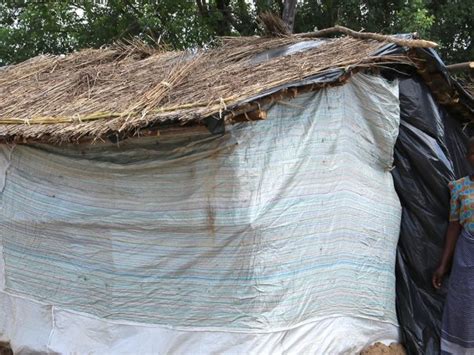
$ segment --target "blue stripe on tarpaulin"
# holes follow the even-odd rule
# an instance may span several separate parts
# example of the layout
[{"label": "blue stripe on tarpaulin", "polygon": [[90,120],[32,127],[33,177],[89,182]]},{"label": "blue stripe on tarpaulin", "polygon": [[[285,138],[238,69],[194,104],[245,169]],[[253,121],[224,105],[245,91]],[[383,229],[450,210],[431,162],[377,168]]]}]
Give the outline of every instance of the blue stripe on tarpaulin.
[{"label": "blue stripe on tarpaulin", "polygon": [[389,171],[399,121],[398,86],[379,77],[357,74],[345,85],[299,96],[291,101],[291,105],[275,104],[269,109],[267,121],[234,125],[222,137],[194,133],[132,140],[119,146],[107,145],[53,147],[41,146],[15,146],[3,194],[0,221],[5,262],[6,289],[10,292],[105,318],[180,326],[242,330],[267,330],[288,327],[313,319],[335,315],[366,317],[396,324],[394,260],[400,220],[400,207]]}]

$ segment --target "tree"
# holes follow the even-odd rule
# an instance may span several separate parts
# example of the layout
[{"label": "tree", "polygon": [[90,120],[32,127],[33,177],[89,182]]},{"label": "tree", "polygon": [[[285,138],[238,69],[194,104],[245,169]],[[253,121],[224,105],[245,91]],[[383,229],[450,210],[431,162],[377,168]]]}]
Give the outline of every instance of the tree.
[{"label": "tree", "polygon": [[337,24],[349,27],[355,30],[363,30],[372,32],[393,33],[400,33],[417,32],[420,36],[437,41],[440,45],[438,50],[445,61],[451,63],[472,60],[474,56],[473,42],[474,34],[474,18],[471,13],[474,6],[474,0],[364,0],[360,1],[348,0],[303,0],[298,5],[295,29],[296,32],[305,32],[330,27]]},{"label": "tree", "polygon": [[339,24],[358,30],[387,33],[418,32],[421,36],[439,41],[442,56],[449,62],[472,60],[474,56],[472,42],[474,29],[472,11],[474,0],[252,0],[108,0],[106,7],[91,0],[38,1],[34,0],[7,0],[0,2],[0,65],[16,63],[41,53],[66,53],[83,47],[99,47],[121,39],[141,38],[146,41],[161,41],[177,49],[188,48],[208,43],[216,36],[259,34],[258,15],[264,11],[271,11],[281,16],[295,32],[306,32],[333,26]]},{"label": "tree", "polygon": [[406,0],[366,0],[362,1],[346,0],[323,0],[319,1],[305,0],[300,5],[299,13],[300,15],[297,19],[297,31],[310,31],[316,28],[320,29],[334,26],[335,24],[342,25],[357,30],[363,30],[371,32],[394,33],[418,31],[421,35],[427,35],[429,29],[433,22],[433,17],[426,8],[423,0],[411,0],[407,2]]},{"label": "tree", "polygon": [[205,19],[199,15],[194,4],[187,0],[108,0],[107,6],[98,5],[91,1],[69,1],[82,12],[82,22],[81,31],[76,35],[80,47],[89,46],[96,47],[114,42],[120,39],[128,39],[136,37],[146,40],[160,40],[171,45],[176,48],[180,49],[202,44],[211,39],[211,33],[205,23]]},{"label": "tree", "polygon": [[466,61],[474,59],[474,47],[473,43],[474,37],[474,18],[473,14],[474,4],[474,0],[439,0],[437,1],[431,1],[428,5],[428,9],[434,16],[434,21],[429,33],[430,36],[441,44],[439,51],[443,59],[453,63]]},{"label": "tree", "polygon": [[42,53],[66,53],[76,48],[78,44],[75,38],[75,34],[78,30],[76,26],[79,21],[75,12],[71,11],[70,6],[66,2],[36,3],[25,3],[17,2],[15,6],[4,3],[0,3],[0,65],[22,61],[35,55]]},{"label": "tree", "polygon": [[296,10],[297,0],[285,0],[282,14],[282,18],[285,23],[286,23],[291,33],[292,32],[293,32],[294,27],[294,23],[296,14]]},{"label": "tree", "polygon": [[137,37],[147,40],[161,40],[179,49],[200,45],[210,40],[215,33],[211,32],[205,21],[198,13],[194,4],[187,0],[108,0],[107,7],[90,0],[76,1],[20,1],[0,3],[0,65],[19,62],[33,56],[45,53],[60,54],[86,47],[97,47],[115,42],[120,39],[129,39]]}]

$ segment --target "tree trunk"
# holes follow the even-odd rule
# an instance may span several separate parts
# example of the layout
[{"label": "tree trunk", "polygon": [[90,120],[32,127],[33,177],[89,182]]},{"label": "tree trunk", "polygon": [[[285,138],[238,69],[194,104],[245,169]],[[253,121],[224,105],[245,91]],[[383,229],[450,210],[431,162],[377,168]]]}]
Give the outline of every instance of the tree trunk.
[{"label": "tree trunk", "polygon": [[229,6],[230,4],[230,0],[216,0],[216,9],[220,12],[221,16],[217,19],[216,24],[216,32],[218,36],[223,36],[230,35],[231,31],[231,15]]},{"label": "tree trunk", "polygon": [[199,12],[202,17],[208,17],[209,15],[207,6],[206,1],[207,0],[196,0],[196,2]]},{"label": "tree trunk", "polygon": [[296,11],[297,0],[285,0],[284,3],[284,7],[282,17],[283,20],[288,27],[289,31],[292,33],[293,31],[295,19]]}]

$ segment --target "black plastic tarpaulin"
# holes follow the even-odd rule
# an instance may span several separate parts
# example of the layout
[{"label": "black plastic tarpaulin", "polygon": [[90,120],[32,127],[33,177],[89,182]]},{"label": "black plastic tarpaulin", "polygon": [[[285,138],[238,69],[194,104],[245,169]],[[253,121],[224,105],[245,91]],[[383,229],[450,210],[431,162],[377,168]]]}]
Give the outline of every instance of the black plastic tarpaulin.
[{"label": "black plastic tarpaulin", "polygon": [[431,284],[431,276],[437,265],[441,255],[448,221],[449,207],[449,197],[448,182],[466,175],[469,171],[468,162],[464,159],[468,134],[467,130],[460,121],[449,115],[445,109],[439,106],[426,85],[417,75],[399,79],[401,120],[399,137],[395,149],[395,168],[393,174],[396,189],[403,208],[396,269],[397,283],[397,310],[404,344],[409,354],[439,354],[439,342],[442,311],[446,290],[445,286],[440,292],[436,292]]}]

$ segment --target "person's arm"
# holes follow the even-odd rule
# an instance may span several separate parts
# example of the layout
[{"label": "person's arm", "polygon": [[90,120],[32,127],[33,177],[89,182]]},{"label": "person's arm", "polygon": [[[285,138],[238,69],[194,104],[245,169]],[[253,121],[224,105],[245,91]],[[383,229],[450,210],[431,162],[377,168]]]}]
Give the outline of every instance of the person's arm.
[{"label": "person's arm", "polygon": [[432,282],[433,286],[437,289],[441,288],[442,284],[443,278],[449,270],[451,266],[452,260],[454,254],[456,243],[461,232],[462,228],[461,224],[457,221],[451,221],[446,232],[445,243],[442,256],[440,263],[438,267],[434,273],[432,278]]}]

